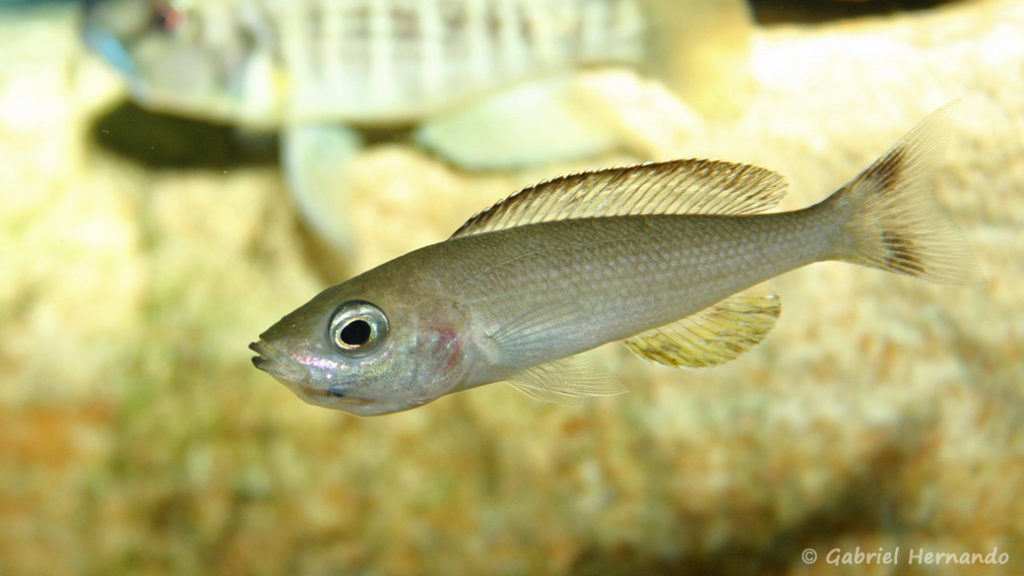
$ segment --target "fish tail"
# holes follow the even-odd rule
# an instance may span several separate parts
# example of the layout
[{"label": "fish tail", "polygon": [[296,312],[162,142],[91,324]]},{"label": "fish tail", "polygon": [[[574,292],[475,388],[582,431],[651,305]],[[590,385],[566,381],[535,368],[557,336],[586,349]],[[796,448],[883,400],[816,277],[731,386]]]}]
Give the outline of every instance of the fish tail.
[{"label": "fish tail", "polygon": [[729,116],[741,111],[753,84],[749,62],[754,27],[751,12],[745,0],[640,0],[650,23],[648,63],[650,73],[663,81],[670,89],[703,114],[714,116]]},{"label": "fish tail", "polygon": [[824,206],[837,212],[842,233],[837,236],[833,246],[837,259],[945,284],[960,285],[981,280],[981,272],[965,238],[943,212],[933,193],[933,175],[945,149],[952,105],[947,105],[928,117],[864,171],[826,200]]}]

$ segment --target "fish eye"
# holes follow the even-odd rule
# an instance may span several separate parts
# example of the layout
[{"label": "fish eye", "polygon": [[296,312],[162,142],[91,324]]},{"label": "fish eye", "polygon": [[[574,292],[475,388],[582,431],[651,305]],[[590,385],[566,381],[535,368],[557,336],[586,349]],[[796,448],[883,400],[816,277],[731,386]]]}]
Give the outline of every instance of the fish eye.
[{"label": "fish eye", "polygon": [[343,304],[336,310],[331,318],[329,326],[329,336],[331,340],[340,351],[351,353],[364,353],[374,349],[388,334],[388,321],[386,316],[380,308],[368,302],[362,301],[351,301]]},{"label": "fish eye", "polygon": [[184,25],[187,19],[186,14],[174,6],[172,2],[165,1],[154,4],[152,8],[151,18],[154,26],[158,29],[169,33],[173,33],[181,29]]}]

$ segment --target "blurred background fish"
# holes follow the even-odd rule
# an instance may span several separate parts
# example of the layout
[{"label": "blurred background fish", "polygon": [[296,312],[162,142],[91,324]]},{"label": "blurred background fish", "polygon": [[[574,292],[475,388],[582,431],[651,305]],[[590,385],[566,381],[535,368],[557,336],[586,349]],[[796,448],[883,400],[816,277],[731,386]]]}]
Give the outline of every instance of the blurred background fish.
[{"label": "blurred background fish", "polygon": [[625,65],[661,78],[689,103],[705,111],[738,108],[743,96],[751,26],[747,4],[741,0],[562,0],[431,0],[301,0],[290,2],[239,0],[182,1],[94,0],[86,2],[84,35],[89,45],[123,75],[136,102],[147,108],[250,127],[282,129],[284,166],[296,206],[313,231],[343,252],[352,247],[347,222],[346,167],[363,143],[355,127],[390,128],[417,125],[414,140],[458,166],[473,169],[500,169],[593,156],[623,144],[614,123],[602,120],[573,76],[576,69],[597,65]]}]

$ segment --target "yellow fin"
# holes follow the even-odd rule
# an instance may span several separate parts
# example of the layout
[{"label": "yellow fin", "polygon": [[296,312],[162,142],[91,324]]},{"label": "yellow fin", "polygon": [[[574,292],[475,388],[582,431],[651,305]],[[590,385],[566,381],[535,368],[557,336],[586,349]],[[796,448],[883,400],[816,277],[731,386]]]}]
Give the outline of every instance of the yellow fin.
[{"label": "yellow fin", "polygon": [[560,220],[633,215],[676,214],[703,214],[736,215],[763,212],[775,206],[785,194],[786,181],[779,173],[751,165],[700,159],[687,159],[578,173],[554,179],[525,189],[499,202],[468,220],[451,238],[467,236],[530,224]]},{"label": "yellow fin", "polygon": [[595,368],[577,355],[542,364],[516,373],[507,380],[511,385],[532,398],[548,402],[563,403],[572,398],[591,396],[608,396],[621,394],[628,391],[625,386],[607,374]]},{"label": "yellow fin", "polygon": [[646,332],[625,341],[626,346],[639,356],[658,363],[673,367],[707,367],[722,364],[735,358],[761,342],[774,325],[781,311],[780,299],[775,294],[752,294],[747,292],[732,296],[680,321]]}]

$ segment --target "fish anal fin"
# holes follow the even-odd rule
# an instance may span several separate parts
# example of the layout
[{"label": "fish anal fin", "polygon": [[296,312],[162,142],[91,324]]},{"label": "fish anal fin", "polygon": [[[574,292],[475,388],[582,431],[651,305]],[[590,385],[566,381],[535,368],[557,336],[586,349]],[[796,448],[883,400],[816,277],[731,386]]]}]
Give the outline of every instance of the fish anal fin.
[{"label": "fish anal fin", "polygon": [[673,367],[709,367],[725,363],[734,359],[761,342],[773,327],[781,311],[781,303],[776,295],[744,292],[730,297],[680,321],[645,332],[625,341],[626,346],[637,355],[657,363]]},{"label": "fish anal fin", "polygon": [[584,172],[561,177],[527,188],[499,202],[468,220],[451,238],[467,236],[530,224],[560,220],[618,216],[668,214],[702,214],[737,215],[763,212],[775,206],[786,193],[786,181],[779,173],[751,165],[700,159],[685,159]]},{"label": "fish anal fin", "polygon": [[627,388],[610,375],[595,368],[579,356],[573,356],[535,366],[516,373],[507,379],[512,386],[534,399],[558,403],[564,403],[574,398],[596,396],[607,396],[618,395],[626,392]]}]

